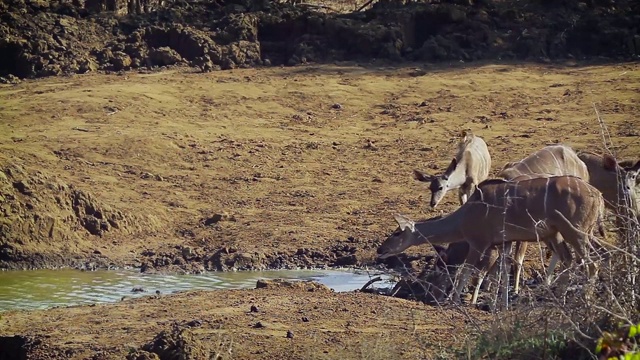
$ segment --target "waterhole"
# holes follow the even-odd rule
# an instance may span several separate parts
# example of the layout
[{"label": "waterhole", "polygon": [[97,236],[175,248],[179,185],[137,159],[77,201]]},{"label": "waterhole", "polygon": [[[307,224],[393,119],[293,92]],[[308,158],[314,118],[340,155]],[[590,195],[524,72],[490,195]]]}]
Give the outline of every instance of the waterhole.
[{"label": "waterhole", "polygon": [[314,280],[326,285],[337,292],[350,291],[360,288],[374,276],[380,276],[386,281],[384,286],[388,286],[388,277],[377,272],[368,272],[352,270],[288,270],[266,271],[220,272],[191,275],[148,274],[127,270],[82,271],[66,269],[58,270],[9,271],[0,272],[0,312],[15,309],[44,309],[53,307],[114,302],[121,300],[124,295],[132,298],[153,295],[158,291],[162,294],[168,294],[180,291],[192,290],[239,289],[255,287],[257,280],[281,278],[289,280]]}]

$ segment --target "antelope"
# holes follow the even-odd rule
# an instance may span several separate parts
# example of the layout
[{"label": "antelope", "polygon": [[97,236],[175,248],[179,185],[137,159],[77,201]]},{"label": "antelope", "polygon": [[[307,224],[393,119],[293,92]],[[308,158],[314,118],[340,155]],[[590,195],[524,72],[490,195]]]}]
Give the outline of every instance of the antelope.
[{"label": "antelope", "polygon": [[[572,175],[587,181],[589,180],[589,173],[586,166],[571,147],[564,145],[549,145],[533,153],[519,161],[506,163],[498,175],[502,179],[514,181],[546,176]],[[448,265],[452,266],[460,264],[468,251],[468,246],[464,241],[450,245],[447,250],[436,247],[436,250],[443,259],[446,264],[449,259]],[[519,293],[520,280],[528,242],[517,242],[515,248],[515,260],[514,293]],[[479,267],[484,268],[488,274],[494,274],[498,270],[496,261],[498,257],[495,253],[498,249],[491,249],[492,253],[483,262]],[[558,237],[554,242],[554,246],[559,250],[554,252],[548,268],[553,269],[559,259],[557,255],[560,250],[568,254],[567,244],[562,244],[562,238]],[[551,271],[549,271],[545,282],[550,285],[551,277]],[[452,253],[459,253],[457,256]]]},{"label": "antelope", "polygon": [[624,219],[628,218],[640,220],[640,205],[636,189],[638,182],[638,174],[640,171],[640,160],[633,165],[628,161],[624,163],[625,167],[618,164],[614,157],[608,154],[598,155],[587,151],[578,153],[579,158],[585,163],[590,175],[590,183],[596,188],[601,191],[605,201],[605,206],[617,215],[616,220],[616,224],[620,230],[623,226]]},{"label": "antelope", "polygon": [[477,185],[488,177],[491,166],[491,158],[485,141],[480,137],[475,135],[470,131],[462,131],[463,139],[459,142],[457,153],[445,171],[445,172],[439,175],[429,175],[414,169],[413,171],[415,179],[422,182],[429,182],[429,188],[431,192],[430,206],[435,209],[448,191],[458,189],[460,205],[464,204],[472,193]]},{"label": "antelope", "polygon": [[[453,300],[459,302],[461,292],[467,284],[471,272],[483,255],[489,255],[490,247],[504,245],[508,250],[513,242],[542,240],[555,251],[554,240],[559,233],[574,250],[578,260],[587,260],[587,245],[591,239],[593,230],[597,227],[603,237],[602,221],[604,210],[604,201],[600,192],[584,180],[574,176],[549,176],[509,181],[502,179],[492,179],[482,182],[467,202],[452,213],[442,218],[415,223],[400,214],[393,215],[399,226],[377,249],[378,256],[382,259],[398,254],[410,247],[425,243],[438,244],[449,244],[457,242],[462,238],[470,246],[454,290]],[[507,307],[508,271],[502,266],[503,277],[503,305]],[[595,275],[597,268],[594,264],[587,264],[587,273],[590,280]],[[564,267],[570,266],[571,258],[562,257]],[[476,294],[484,276],[479,276],[479,283],[475,290]],[[506,257],[500,256],[503,263]]]},{"label": "antelope", "polygon": [[636,208],[640,213],[640,159],[634,165],[634,161],[630,160],[625,160],[618,163],[621,167],[623,167],[625,171],[629,172],[630,171],[636,171],[635,182],[634,190],[636,199]]}]

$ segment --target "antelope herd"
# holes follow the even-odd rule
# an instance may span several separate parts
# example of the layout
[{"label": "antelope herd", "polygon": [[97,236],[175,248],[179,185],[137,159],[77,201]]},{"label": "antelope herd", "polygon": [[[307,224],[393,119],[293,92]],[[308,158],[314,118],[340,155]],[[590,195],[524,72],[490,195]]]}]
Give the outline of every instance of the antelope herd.
[{"label": "antelope herd", "polygon": [[384,259],[401,253],[409,247],[427,243],[432,244],[444,265],[460,268],[452,293],[453,300],[458,302],[474,267],[478,270],[471,302],[475,304],[485,276],[495,276],[501,268],[501,282],[502,306],[508,305],[508,281],[507,260],[515,242],[515,261],[514,292],[518,293],[522,268],[528,243],[538,241],[547,245],[553,254],[547,269],[546,283],[550,284],[551,276],[559,260],[566,269],[573,263],[572,248],[577,260],[586,265],[588,278],[593,278],[598,270],[595,262],[587,261],[590,248],[600,248],[606,243],[594,236],[594,229],[606,241],[603,223],[606,208],[615,214],[618,231],[622,232],[629,222],[637,224],[640,219],[640,160],[618,162],[610,154],[598,155],[588,152],[577,152],[567,145],[549,145],[518,161],[506,163],[495,178],[490,180],[491,158],[487,145],[483,139],[469,132],[464,132],[457,153],[443,174],[429,175],[417,170],[413,171],[415,180],[428,183],[431,194],[430,206],[435,209],[448,191],[458,189],[460,207],[451,213],[415,223],[399,213],[394,216],[399,226],[377,249],[379,258]]}]

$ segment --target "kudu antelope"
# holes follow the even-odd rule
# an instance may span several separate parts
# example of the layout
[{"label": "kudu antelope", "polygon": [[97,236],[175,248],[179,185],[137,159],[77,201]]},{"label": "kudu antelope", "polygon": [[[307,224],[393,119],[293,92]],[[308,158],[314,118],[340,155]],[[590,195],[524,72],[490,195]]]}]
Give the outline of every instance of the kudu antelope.
[{"label": "kudu antelope", "polygon": [[630,163],[624,164],[629,166],[622,166],[618,164],[614,157],[608,154],[600,155],[585,151],[578,154],[579,158],[585,163],[589,173],[590,179],[590,183],[601,192],[605,201],[605,206],[616,214],[616,224],[620,230],[624,225],[625,219],[640,220],[640,208],[638,196],[636,189],[640,167],[640,160],[632,165]]},{"label": "kudu antelope", "polygon": [[[487,256],[491,247],[503,245],[509,247],[512,242],[543,240],[553,249],[553,241],[558,233],[574,250],[579,261],[587,258],[587,246],[593,231],[597,226],[603,234],[601,223],[604,210],[604,203],[601,193],[585,181],[576,176],[549,176],[522,180],[507,181],[503,179],[493,179],[482,182],[467,202],[451,214],[436,220],[431,220],[415,223],[398,213],[395,218],[399,226],[378,248],[377,252],[382,259],[398,254],[410,247],[425,243],[438,244],[449,244],[463,239],[470,247],[454,290],[454,301],[459,301],[461,292],[467,284],[472,269],[484,255]],[[503,265],[503,305],[507,305],[508,272]],[[589,278],[594,277],[596,265],[588,263],[587,267]],[[569,267],[571,259],[563,259],[565,267]],[[479,277],[480,284],[483,276]]]},{"label": "kudu antelope", "polygon": [[640,160],[634,162],[630,160],[625,160],[618,163],[626,172],[632,171],[636,171],[635,180],[635,184],[634,189],[636,201],[636,208],[640,213]]},{"label": "kudu antelope", "polygon": [[[563,145],[551,145],[543,148],[518,161],[505,164],[498,177],[509,181],[521,180],[544,176],[552,176],[571,175],[589,181],[589,173],[584,163],[579,159],[577,154],[571,147]],[[447,265],[454,266],[461,264],[468,251],[468,244],[464,241],[451,244],[446,250],[436,246],[436,250]],[[514,293],[518,294],[524,259],[527,247],[527,242],[517,242],[515,248],[515,260]],[[557,251],[553,251],[553,255],[548,268],[548,274],[546,280],[548,285],[551,280],[551,273],[561,255],[570,256],[569,250],[560,237],[558,239],[552,240]],[[477,266],[486,270],[488,275],[494,274],[498,271],[497,254],[498,249],[493,248],[489,255]]]},{"label": "kudu antelope", "polygon": [[431,194],[430,207],[435,208],[449,190],[458,189],[460,205],[464,204],[472,193],[477,185],[488,177],[491,166],[491,158],[485,141],[480,137],[475,135],[469,131],[464,131],[462,140],[458,143],[458,150],[445,172],[439,175],[429,175],[417,170],[413,170],[415,179],[422,182],[428,182]]}]

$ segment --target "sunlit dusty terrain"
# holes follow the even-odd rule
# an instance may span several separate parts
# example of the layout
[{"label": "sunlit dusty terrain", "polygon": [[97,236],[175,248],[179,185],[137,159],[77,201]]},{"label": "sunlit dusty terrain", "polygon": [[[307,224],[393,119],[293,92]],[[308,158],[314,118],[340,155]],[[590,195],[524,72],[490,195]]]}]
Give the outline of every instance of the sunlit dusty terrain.
[{"label": "sunlit dusty terrain", "polygon": [[[494,174],[505,162],[519,159],[548,143],[567,143],[580,150],[602,151],[603,137],[593,106],[601,114],[619,158],[637,157],[640,153],[638,130],[639,69],[637,65],[566,67],[527,65],[364,67],[345,65],[235,70],[204,74],[181,70],[152,73],[128,73],[123,76],[97,74],[30,81],[0,88],[0,158],[5,169],[18,165],[6,183],[24,180],[33,188],[25,194],[14,188],[13,206],[13,236],[22,240],[11,245],[27,262],[36,253],[52,264],[95,257],[120,264],[163,266],[160,255],[172,260],[186,253],[179,248],[188,246],[194,255],[185,259],[213,269],[218,267],[211,255],[220,250],[243,254],[229,266],[333,264],[341,257],[349,257],[348,264],[372,263],[375,247],[394,228],[393,211],[417,218],[430,216],[426,186],[412,179],[412,168],[434,173],[443,170],[453,156],[461,129],[469,129],[486,140],[492,153]],[[90,234],[92,217],[112,218],[114,225]],[[454,210],[457,196],[449,193],[442,209]],[[99,209],[100,215],[75,209],[86,202]],[[33,231],[41,231],[44,239],[33,240]],[[55,219],[42,225],[42,218]]]},{"label": "sunlit dusty terrain", "polygon": [[[603,151],[602,129],[594,114],[597,108],[611,137],[611,148],[622,158],[637,158],[640,154],[638,131],[640,69],[636,64],[582,67],[524,65],[365,67],[344,65],[235,70],[201,74],[182,69],[153,73],[101,74],[37,80],[0,88],[0,141],[5,221],[13,237],[10,256],[20,255],[20,264],[55,265],[99,259],[104,263],[212,268],[334,264],[347,258],[349,264],[373,264],[375,248],[395,226],[392,213],[398,211],[416,219],[436,215],[427,210],[427,187],[411,178],[411,169],[441,172],[450,161],[461,130],[470,130],[487,140],[493,159],[494,174],[505,162],[516,160],[549,143],[567,143],[580,150]],[[322,291],[266,290],[212,292],[42,312],[2,314],[0,334],[52,335],[41,352],[80,359],[97,353],[115,359],[151,340],[161,330],[197,319],[205,324],[193,334],[213,351],[219,348],[216,341],[232,341],[236,358],[324,358],[349,357],[374,358],[393,349],[404,358],[420,357],[424,351],[457,343],[452,335],[464,330],[465,320],[456,312],[368,294],[336,294]],[[450,212],[457,206],[456,194],[447,195],[443,209]],[[410,253],[428,253],[427,247],[411,249]],[[261,307],[259,313],[248,313],[251,304]],[[263,329],[252,328],[258,320],[267,324]],[[286,339],[286,330],[293,330],[294,339]]]}]

